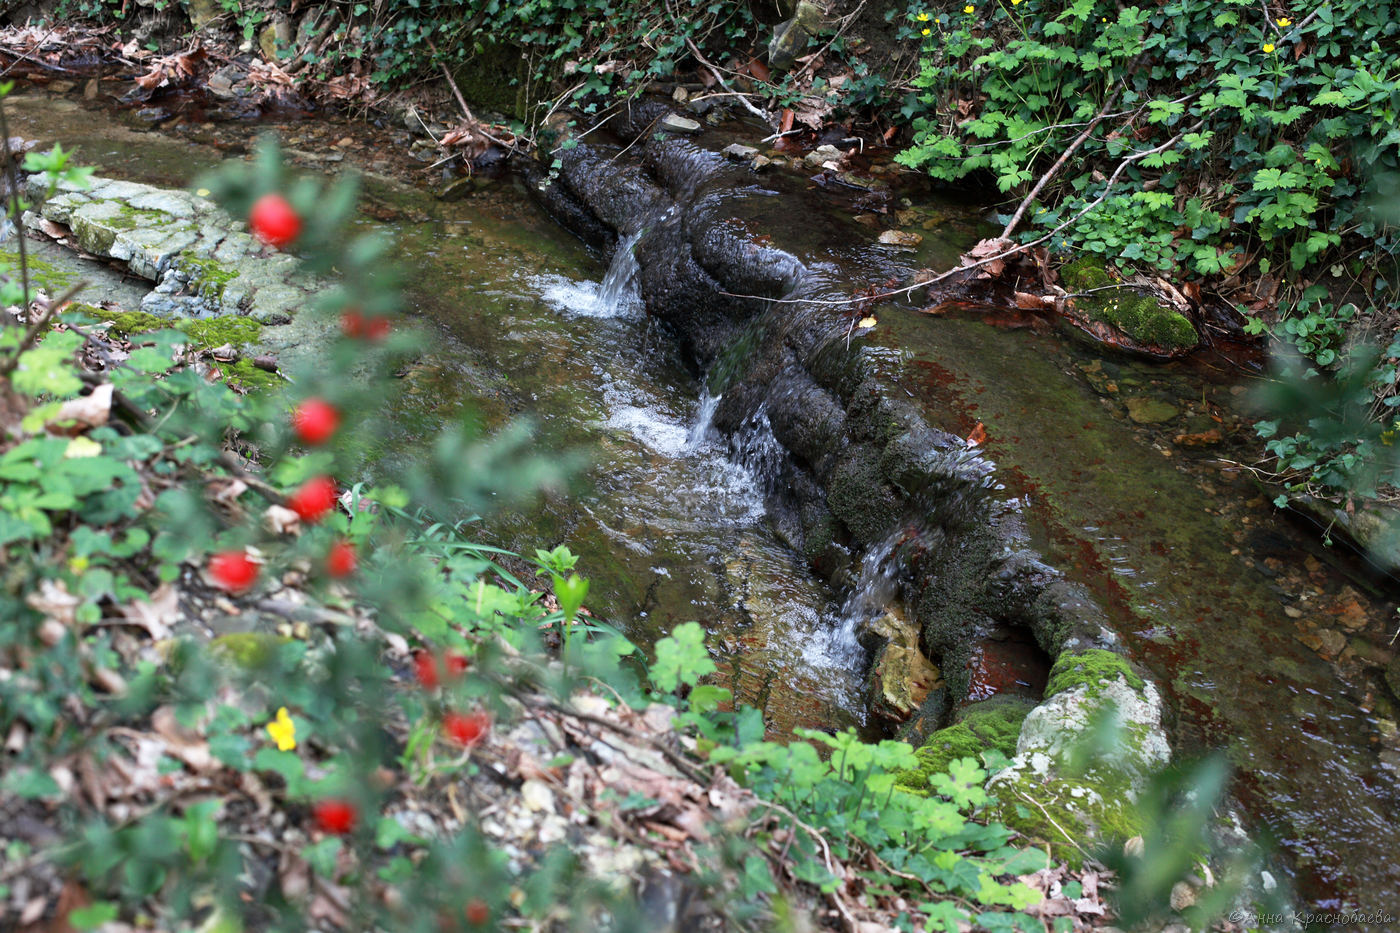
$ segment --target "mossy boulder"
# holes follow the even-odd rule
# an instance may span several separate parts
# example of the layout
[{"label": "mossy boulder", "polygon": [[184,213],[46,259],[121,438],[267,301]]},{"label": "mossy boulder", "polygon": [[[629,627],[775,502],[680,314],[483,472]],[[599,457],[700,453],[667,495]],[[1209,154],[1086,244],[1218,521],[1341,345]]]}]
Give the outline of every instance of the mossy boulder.
[{"label": "mossy boulder", "polygon": [[1084,256],[1061,268],[1060,277],[1065,288],[1072,293],[1090,292],[1074,299],[1076,306],[1092,320],[1107,325],[1125,335],[1141,348],[1157,350],[1171,354],[1189,349],[1199,344],[1199,336],[1190,321],[1177,311],[1164,307],[1151,297],[1138,294],[1130,286],[1113,287],[1120,282],[1097,256]]},{"label": "mossy boulder", "polygon": [[[1031,838],[1050,844],[1058,856],[1079,865],[1089,845],[1121,841],[1138,834],[1142,827],[1135,800],[1151,776],[1170,761],[1170,750],[1162,724],[1162,701],[1156,686],[1140,677],[1120,656],[1104,649],[1062,653],[1051,671],[1045,699],[1024,719],[1011,765],[988,780],[988,790],[996,799],[989,815]],[[1112,744],[1103,745],[1104,726],[1110,718],[1117,721]]]},{"label": "mossy boulder", "polygon": [[264,667],[274,661],[281,646],[292,641],[289,637],[275,635],[263,632],[236,632],[222,635],[212,639],[211,650],[216,656],[224,658],[245,669],[254,670]]},{"label": "mossy boulder", "polygon": [[1121,678],[1132,690],[1141,691],[1146,685],[1144,680],[1137,674],[1123,657],[1105,649],[1089,649],[1081,651],[1066,651],[1057,658],[1049,674],[1045,695],[1049,697],[1080,686],[1088,688],[1092,696],[1098,697],[1109,683]]},{"label": "mossy boulder", "polygon": [[896,786],[911,793],[926,795],[931,774],[945,772],[951,762],[961,758],[971,758],[981,762],[983,753],[992,750],[1009,759],[1015,754],[1022,723],[1035,705],[1027,698],[1007,695],[994,697],[966,707],[957,714],[957,722],[934,733],[916,752],[920,764],[918,768],[900,773],[896,779]]}]

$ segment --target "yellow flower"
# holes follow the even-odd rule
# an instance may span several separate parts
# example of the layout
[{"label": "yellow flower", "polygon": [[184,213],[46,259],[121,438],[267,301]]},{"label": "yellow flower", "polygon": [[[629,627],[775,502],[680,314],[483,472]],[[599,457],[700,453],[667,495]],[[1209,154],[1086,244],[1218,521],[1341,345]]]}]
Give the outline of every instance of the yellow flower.
[{"label": "yellow flower", "polygon": [[1262,47],[1263,52],[1267,54],[1271,54],[1275,52],[1275,48],[1274,44],[1270,43],[1265,43]]},{"label": "yellow flower", "polygon": [[1102,22],[1104,23],[1108,23],[1109,21],[1107,17],[1105,16],[1106,17],[1102,17]]},{"label": "yellow flower", "polygon": [[286,707],[280,707],[277,711],[275,719],[266,725],[266,730],[281,751],[289,751],[296,748],[295,725],[288,713]]},{"label": "yellow flower", "polygon": [[973,14],[975,11],[975,7],[972,5],[968,5],[964,7],[963,13],[968,14]]},{"label": "yellow flower", "polygon": [[1019,5],[1020,1],[1022,0],[1011,0],[1013,6]]},{"label": "yellow flower", "polygon": [[1277,25],[1281,28],[1285,28],[1292,25],[1292,20],[1285,17],[1277,20]]},{"label": "yellow flower", "polygon": [[926,12],[920,12],[915,18],[920,22],[928,22],[930,19],[930,15]]},{"label": "yellow flower", "polygon": [[921,31],[921,35],[926,37],[931,35],[931,30],[926,28]]}]

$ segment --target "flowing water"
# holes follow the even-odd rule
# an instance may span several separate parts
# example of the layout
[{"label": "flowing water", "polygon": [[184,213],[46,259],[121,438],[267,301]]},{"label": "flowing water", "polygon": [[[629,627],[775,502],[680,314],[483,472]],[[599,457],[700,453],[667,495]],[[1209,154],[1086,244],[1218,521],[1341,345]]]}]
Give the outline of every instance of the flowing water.
[{"label": "flowing water", "polygon": [[[1393,816],[1400,799],[1395,706],[1377,672],[1392,660],[1393,605],[1356,564],[1280,518],[1237,465],[1253,448],[1241,386],[1249,380],[1208,355],[1169,367],[1122,362],[1057,334],[1001,329],[955,315],[932,318],[907,307],[883,306],[869,340],[881,346],[892,376],[929,411],[931,423],[966,434],[981,421],[1006,494],[1023,498],[1046,559],[1093,589],[1132,651],[1163,681],[1176,715],[1175,741],[1186,753],[1226,747],[1239,772],[1238,792],[1259,826],[1274,828],[1309,908],[1348,905],[1400,914]],[[850,594],[834,594],[775,536],[764,516],[762,486],[777,448],[762,413],[737,440],[724,441],[707,427],[717,401],[677,356],[672,339],[647,319],[630,287],[636,262],[627,243],[608,269],[536,211],[508,183],[460,204],[443,204],[388,182],[373,182],[370,201],[389,206],[410,269],[412,306],[434,333],[433,350],[407,377],[398,444],[404,457],[467,404],[491,427],[525,414],[539,423],[541,452],[585,447],[594,464],[571,493],[495,521],[485,530],[517,548],[569,544],[594,582],[590,605],[646,643],[682,620],[698,619],[711,631],[724,675],[743,697],[767,707],[775,732],[860,722],[855,625],[881,610],[891,583],[883,553],[872,554]],[[106,112],[42,94],[14,100],[13,132],[79,147],[79,159],[108,174],[168,185],[186,184],[192,171],[219,162],[228,150],[123,127]],[[887,268],[890,258],[825,197],[799,183],[753,193],[751,217],[818,268],[859,280],[861,268]],[[958,223],[929,235],[919,261],[943,268],[973,234],[973,224],[956,207],[932,206]],[[1128,418],[1122,399],[1136,395],[1169,401],[1180,413],[1164,426],[1138,426]],[[320,120],[281,128],[285,136],[363,135],[364,129]],[[1213,429],[1224,434],[1219,447],[1189,446]]]}]

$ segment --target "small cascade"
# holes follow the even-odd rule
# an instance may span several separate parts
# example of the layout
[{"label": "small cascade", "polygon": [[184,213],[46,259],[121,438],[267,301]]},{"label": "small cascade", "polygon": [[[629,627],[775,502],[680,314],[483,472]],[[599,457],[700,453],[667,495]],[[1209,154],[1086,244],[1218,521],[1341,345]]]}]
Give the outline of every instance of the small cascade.
[{"label": "small cascade", "polygon": [[595,302],[597,317],[616,317],[640,301],[635,284],[639,267],[635,254],[635,248],[643,232],[639,230],[620,239],[615,250],[608,270],[598,290]]},{"label": "small cascade", "polygon": [[722,395],[712,395],[706,387],[700,398],[695,419],[687,439],[687,448],[692,451],[698,450],[709,442],[717,438],[717,434],[712,423]]},{"label": "small cascade", "polygon": [[864,650],[859,643],[858,634],[862,624],[877,618],[886,612],[897,596],[899,564],[892,559],[899,538],[897,534],[874,547],[864,557],[856,584],[842,605],[836,624],[830,629],[830,643],[821,654],[832,660],[859,669],[864,666]]},{"label": "small cascade", "polygon": [[564,276],[550,274],[531,277],[530,282],[545,303],[567,314],[592,318],[628,318],[638,316],[644,307],[636,284],[639,267],[634,250],[642,235],[642,230],[620,238],[609,267],[601,283],[574,280]]},{"label": "small cascade", "polygon": [[758,409],[730,440],[730,457],[741,464],[766,488],[772,489],[781,477],[786,453],[774,434],[765,406],[761,405]]}]

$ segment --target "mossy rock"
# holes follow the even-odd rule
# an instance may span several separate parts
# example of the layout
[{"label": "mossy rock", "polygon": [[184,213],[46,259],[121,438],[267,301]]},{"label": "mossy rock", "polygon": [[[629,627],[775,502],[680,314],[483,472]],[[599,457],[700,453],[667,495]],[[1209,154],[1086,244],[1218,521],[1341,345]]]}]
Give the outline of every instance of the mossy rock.
[{"label": "mossy rock", "polygon": [[266,666],[275,660],[280,648],[294,639],[260,632],[236,632],[215,637],[210,644],[212,652],[217,656],[222,657],[247,670],[255,670]]},{"label": "mossy rock", "polygon": [[1015,754],[1022,723],[1035,704],[1031,699],[1007,695],[995,697],[968,707],[958,714],[958,722],[934,733],[915,753],[921,763],[917,769],[901,772],[896,779],[896,787],[922,796],[928,793],[929,779],[932,774],[945,772],[951,762],[963,758],[971,758],[980,762],[983,752],[994,750],[1009,759]]},{"label": "mossy rock", "polygon": [[1103,649],[1090,649],[1083,651],[1062,653],[1051,668],[1045,693],[1046,698],[1082,685],[1088,685],[1090,697],[1096,697],[1109,682],[1121,676],[1132,690],[1143,690],[1145,683],[1142,678],[1136,674],[1126,660],[1114,652]]},{"label": "mossy rock", "polygon": [[1000,822],[1031,840],[1049,846],[1054,859],[1065,861],[1072,869],[1082,868],[1087,857],[1093,857],[1142,833],[1144,828],[1141,814],[1126,779],[1116,782],[1113,775],[1093,775],[1092,779],[1084,780],[1058,775],[1039,775],[1029,772],[1015,772],[1011,780],[991,781],[988,789],[993,799],[983,814],[986,818]]},{"label": "mossy rock", "polygon": [[1066,289],[1072,292],[1089,292],[1095,289],[1108,289],[1074,298],[1076,306],[1086,312],[1091,319],[1106,324],[1131,338],[1137,344],[1143,347],[1160,349],[1169,353],[1189,349],[1199,344],[1199,337],[1190,321],[1178,312],[1162,306],[1152,298],[1138,294],[1129,287],[1107,288],[1120,283],[1099,257],[1085,255],[1061,268],[1060,277]]},{"label": "mossy rock", "polygon": [[[114,312],[89,305],[81,305],[72,309],[97,319],[110,322],[108,334],[124,338],[163,329],[175,329],[186,333],[195,349],[208,349],[228,345],[238,348],[245,348],[258,342],[264,325],[248,317],[227,316],[204,319],[170,319],[139,311]],[[250,392],[267,390],[283,384],[279,376],[257,368],[250,359],[241,358],[234,362],[219,364],[227,381]]]}]

